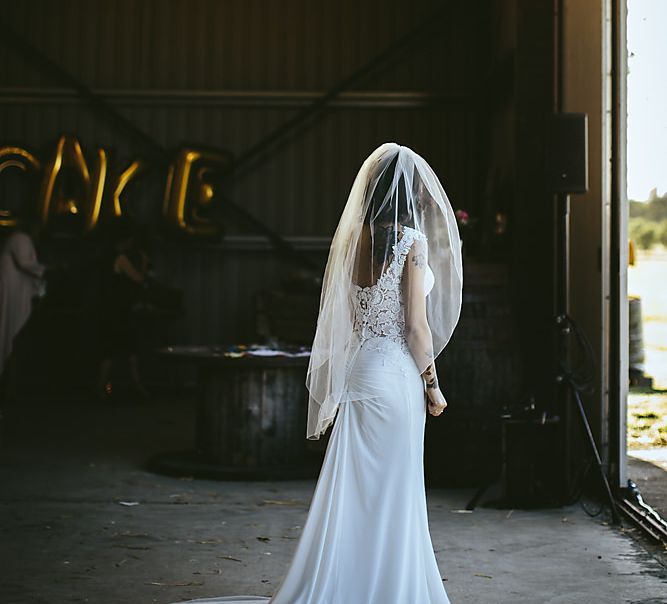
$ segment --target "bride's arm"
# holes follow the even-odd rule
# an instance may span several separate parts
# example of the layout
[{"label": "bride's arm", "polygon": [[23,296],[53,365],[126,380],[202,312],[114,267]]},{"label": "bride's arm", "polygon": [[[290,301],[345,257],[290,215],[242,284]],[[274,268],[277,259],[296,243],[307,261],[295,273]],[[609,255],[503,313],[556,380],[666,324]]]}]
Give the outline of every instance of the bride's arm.
[{"label": "bride's arm", "polygon": [[425,288],[424,284],[426,265],[425,242],[418,238],[412,246],[408,254],[403,272],[403,293],[405,306],[406,338],[411,352],[416,364],[422,372],[429,403],[429,409],[433,415],[439,415],[447,404],[440,390],[433,351],[433,344],[431,331],[427,320]]}]

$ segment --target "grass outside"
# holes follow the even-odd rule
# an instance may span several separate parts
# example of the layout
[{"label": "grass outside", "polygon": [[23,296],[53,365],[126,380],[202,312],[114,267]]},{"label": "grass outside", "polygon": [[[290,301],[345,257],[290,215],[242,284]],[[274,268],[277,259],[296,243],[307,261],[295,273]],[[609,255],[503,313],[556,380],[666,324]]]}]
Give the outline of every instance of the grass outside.
[{"label": "grass outside", "polygon": [[649,393],[631,392],[628,398],[628,412],[627,443],[628,449],[643,449],[667,446],[667,393]]}]

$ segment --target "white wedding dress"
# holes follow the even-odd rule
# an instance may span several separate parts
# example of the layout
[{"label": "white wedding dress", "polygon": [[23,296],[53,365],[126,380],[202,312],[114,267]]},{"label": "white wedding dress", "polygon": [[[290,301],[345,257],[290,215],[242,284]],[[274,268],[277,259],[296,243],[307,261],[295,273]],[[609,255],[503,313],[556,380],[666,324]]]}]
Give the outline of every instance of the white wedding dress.
[{"label": "white wedding dress", "polygon": [[[189,602],[249,604],[259,602],[274,604],[449,604],[434,553],[428,527],[423,466],[423,443],[426,409],[423,380],[409,351],[405,337],[405,314],[400,287],[403,268],[412,243],[422,234],[406,226],[402,237],[394,247],[394,259],[376,283],[368,287],[355,286],[354,330],[362,345],[348,368],[348,392],[338,412],[305,525],[292,561],[281,585],[272,598],[241,596],[200,599]],[[433,274],[426,270],[426,290],[433,286]]]}]

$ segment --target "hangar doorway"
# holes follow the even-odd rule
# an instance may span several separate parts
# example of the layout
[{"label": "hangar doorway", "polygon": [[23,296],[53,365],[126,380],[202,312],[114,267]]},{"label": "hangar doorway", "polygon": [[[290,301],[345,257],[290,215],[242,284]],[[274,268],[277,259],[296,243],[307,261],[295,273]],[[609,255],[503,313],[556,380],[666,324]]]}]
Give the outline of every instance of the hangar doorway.
[{"label": "hangar doorway", "polygon": [[663,284],[667,273],[667,178],[664,169],[667,153],[657,142],[667,130],[667,120],[661,102],[666,89],[661,77],[661,62],[667,53],[667,43],[661,33],[667,23],[667,8],[662,2],[627,0],[627,41],[628,63],[627,92],[628,117],[627,130],[627,178],[629,257],[628,263],[629,353],[630,386],[627,401],[627,478],[637,485],[645,501],[657,511],[663,519],[667,517],[667,292]]}]

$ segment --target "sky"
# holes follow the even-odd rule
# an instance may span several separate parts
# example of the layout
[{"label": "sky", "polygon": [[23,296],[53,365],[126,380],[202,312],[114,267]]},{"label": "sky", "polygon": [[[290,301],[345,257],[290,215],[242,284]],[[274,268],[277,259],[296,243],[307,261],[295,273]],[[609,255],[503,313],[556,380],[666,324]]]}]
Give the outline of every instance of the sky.
[{"label": "sky", "polygon": [[651,189],[657,187],[659,196],[667,193],[667,0],[628,0],[627,42],[628,46],[628,146],[627,151],[628,173],[628,198],[638,200],[646,200]]}]

